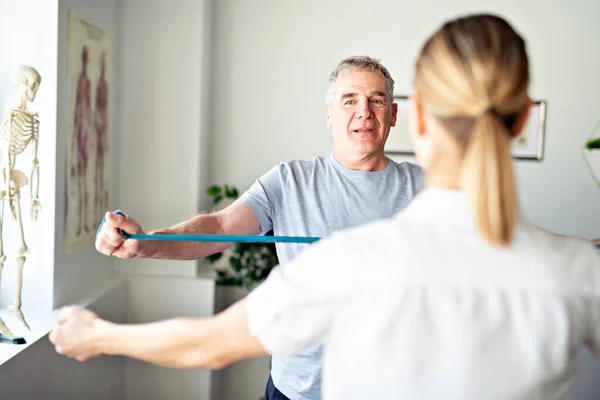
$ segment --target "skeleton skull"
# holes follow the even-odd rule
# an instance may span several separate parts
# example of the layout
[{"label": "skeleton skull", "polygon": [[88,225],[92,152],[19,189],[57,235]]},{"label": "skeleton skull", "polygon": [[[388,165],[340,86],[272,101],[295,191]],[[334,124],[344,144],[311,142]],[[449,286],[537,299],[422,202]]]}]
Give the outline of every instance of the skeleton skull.
[{"label": "skeleton skull", "polygon": [[25,99],[30,102],[34,101],[37,91],[41,82],[41,77],[37,70],[32,67],[28,66],[21,66],[14,72],[13,79],[14,82],[18,87],[20,99]]}]

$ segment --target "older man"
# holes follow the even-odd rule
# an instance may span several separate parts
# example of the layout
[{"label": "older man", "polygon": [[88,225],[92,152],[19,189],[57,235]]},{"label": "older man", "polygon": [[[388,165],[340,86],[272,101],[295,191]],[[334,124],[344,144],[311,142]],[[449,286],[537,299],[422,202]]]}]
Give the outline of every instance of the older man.
[{"label": "older man", "polygon": [[[422,186],[422,171],[418,166],[408,163],[397,163],[385,157],[384,146],[390,131],[396,120],[397,104],[393,103],[394,82],[387,69],[376,60],[363,55],[344,59],[330,75],[325,108],[327,124],[333,135],[333,151],[328,155],[316,157],[309,161],[290,161],[279,164],[258,179],[252,187],[230,206],[213,214],[201,215],[167,229],[152,233],[263,234],[272,229],[276,235],[327,236],[338,230],[354,227],[374,220],[393,216],[407,205]],[[107,213],[107,220],[97,238],[96,247],[101,253],[121,258],[196,259],[224,250],[226,243],[197,243],[125,240],[118,232],[119,228],[132,233],[142,233],[142,228],[132,219]],[[311,400],[320,398],[321,388],[322,346],[315,346],[293,356],[273,356],[271,373],[266,390],[266,400],[285,399]],[[277,244],[278,257],[283,267],[308,244]],[[69,338],[61,333],[59,326],[52,339],[64,349],[69,347]],[[129,355],[135,357],[140,354],[139,350]],[[77,318],[78,313],[72,313],[70,318]],[[76,353],[66,353],[77,358]]]}]

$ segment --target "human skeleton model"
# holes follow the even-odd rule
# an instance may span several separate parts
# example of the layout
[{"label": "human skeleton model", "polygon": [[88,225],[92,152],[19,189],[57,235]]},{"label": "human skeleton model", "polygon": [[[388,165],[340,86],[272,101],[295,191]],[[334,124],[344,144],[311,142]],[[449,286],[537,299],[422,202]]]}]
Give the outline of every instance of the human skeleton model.
[{"label": "human skeleton model", "polygon": [[[40,75],[33,67],[21,66],[16,71],[13,77],[14,83],[19,87],[20,103],[16,109],[9,109],[7,117],[1,126],[0,147],[3,157],[2,180],[3,185],[0,191],[0,278],[6,257],[3,250],[2,227],[5,201],[7,201],[13,218],[17,223],[19,232],[20,246],[17,252],[17,262],[18,266],[16,298],[15,304],[11,308],[21,322],[29,329],[21,309],[21,299],[23,268],[28,250],[24,236],[21,208],[21,188],[29,183],[25,174],[15,168],[17,157],[23,153],[28,147],[32,146],[32,165],[30,191],[31,199],[31,207],[30,211],[32,220],[36,223],[41,207],[38,196],[39,184],[39,165],[37,157],[39,132],[39,121],[37,113],[30,112],[26,106],[28,101],[32,102],[35,98],[41,79]],[[13,336],[4,323],[0,319],[0,332],[8,336]]]},{"label": "human skeleton model", "polygon": [[86,45],[82,49],[81,59],[82,61],[82,70],[79,76],[77,84],[74,115],[74,134],[71,151],[73,155],[71,159],[76,159],[75,165],[71,166],[71,177],[77,181],[78,229],[77,227],[76,236],[80,236],[82,228],[86,232],[90,231],[88,223],[88,196],[87,183],[88,161],[88,137],[92,126],[91,122],[92,118],[91,105],[91,89],[90,81],[87,75],[88,52]]},{"label": "human skeleton model", "polygon": [[96,160],[94,206],[94,214],[98,221],[102,220],[103,215],[108,206],[108,192],[105,187],[104,173],[105,165],[105,155],[107,147],[108,109],[108,86],[105,78],[106,60],[104,51],[101,55],[101,74],[96,86],[96,95],[94,121],[94,127],[97,135],[96,152]]}]

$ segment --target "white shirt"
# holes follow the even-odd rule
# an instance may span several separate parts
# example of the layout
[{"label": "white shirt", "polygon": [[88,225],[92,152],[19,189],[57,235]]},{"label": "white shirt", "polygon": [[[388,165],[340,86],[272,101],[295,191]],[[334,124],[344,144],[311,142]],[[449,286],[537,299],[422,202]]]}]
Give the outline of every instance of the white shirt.
[{"label": "white shirt", "polygon": [[327,400],[378,399],[433,399],[480,400],[511,399],[544,400],[568,398],[573,384],[578,354],[582,346],[589,346],[596,354],[600,354],[600,254],[591,243],[579,239],[559,237],[523,222],[519,224],[513,243],[507,248],[492,247],[480,236],[474,224],[466,199],[460,191],[427,188],[402,212],[395,217],[337,233],[313,245],[284,267],[275,268],[267,280],[247,297],[249,329],[271,353],[286,355],[316,343],[324,343],[323,398]]}]

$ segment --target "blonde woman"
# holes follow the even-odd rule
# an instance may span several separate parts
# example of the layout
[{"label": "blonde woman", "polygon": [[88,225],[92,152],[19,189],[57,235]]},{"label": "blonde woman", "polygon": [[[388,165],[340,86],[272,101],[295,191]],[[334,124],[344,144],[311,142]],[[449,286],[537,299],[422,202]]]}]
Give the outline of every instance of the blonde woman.
[{"label": "blonde woman", "polygon": [[530,105],[528,94],[529,66],[525,43],[507,22],[495,16],[475,15],[447,22],[424,44],[415,67],[412,128],[418,158],[426,172],[426,189],[398,216],[332,235],[313,246],[284,268],[276,268],[267,281],[231,309],[209,319],[177,319],[145,325],[114,325],[83,309],[67,309],[51,337],[58,352],[81,360],[100,355],[123,355],[178,368],[219,368],[236,360],[268,353],[289,354],[316,343],[326,344],[322,394],[324,399],[487,399],[566,399],[573,385],[578,351],[584,346],[600,352],[600,255],[589,241],[555,236],[520,219],[509,144],[525,123]]}]

